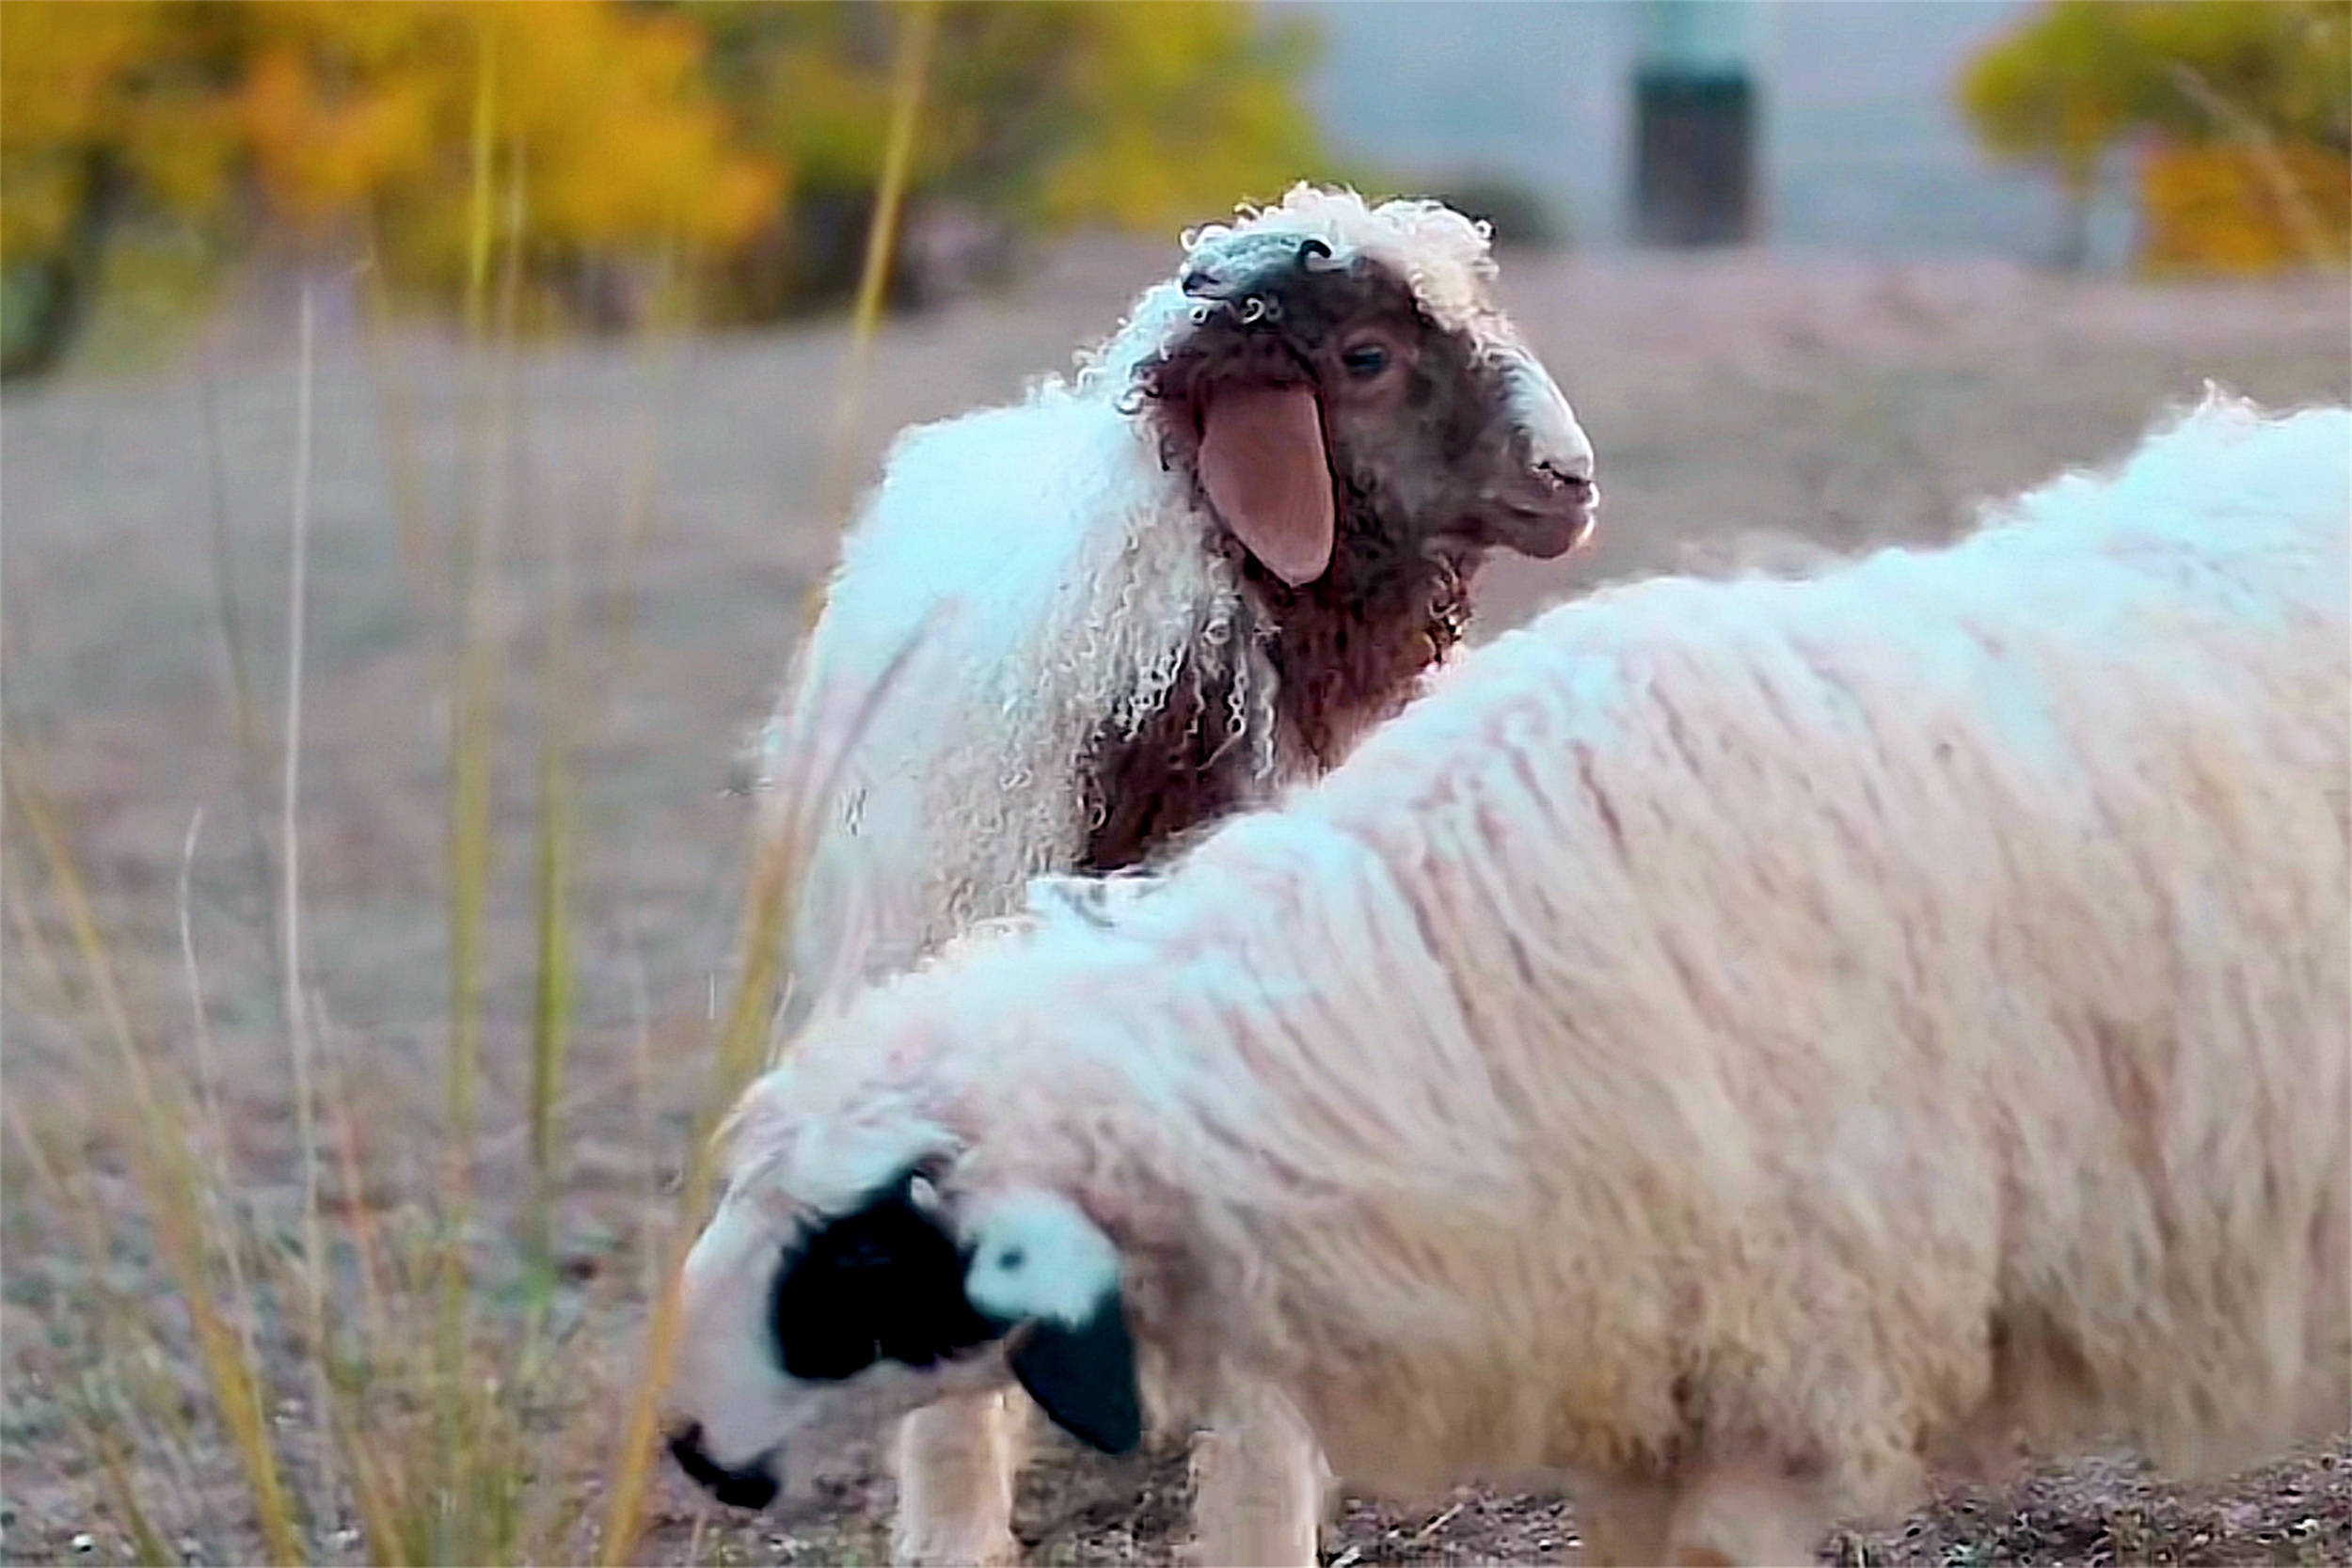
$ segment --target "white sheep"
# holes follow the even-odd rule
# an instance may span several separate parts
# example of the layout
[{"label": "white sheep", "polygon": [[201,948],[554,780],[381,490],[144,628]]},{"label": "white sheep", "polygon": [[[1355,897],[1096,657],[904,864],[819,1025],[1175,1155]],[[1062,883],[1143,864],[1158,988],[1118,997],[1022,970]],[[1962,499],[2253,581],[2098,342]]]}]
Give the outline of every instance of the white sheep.
[{"label": "white sheep", "polygon": [[1016,1376],[1067,1429],[1114,1449],[1138,1435],[1136,1358],[1176,1418],[1234,1377],[1291,1401],[1341,1477],[1381,1491],[1540,1475],[1571,1487],[1593,1559],[1801,1562],[1832,1517],[1878,1517],[1915,1499],[1927,1465],[2002,1447],[2123,1438],[2194,1474],[2342,1427],[2352,1398],[2352,912],[2346,909],[2352,414],[2319,410],[2275,420],[2218,398],[2145,442],[2118,471],[2053,482],[1947,551],[1888,550],[1806,580],[1648,580],[1565,606],[1470,656],[1327,779],[1217,831],[1162,877],[972,934],[811,1034],[738,1107],[729,1190],[688,1264],[677,1450],[708,1478],[764,1476],[784,1445],[848,1418]]},{"label": "white sheep", "polygon": [[[1586,535],[1597,501],[1590,446],[1559,389],[1495,306],[1486,230],[1435,201],[1385,201],[1300,185],[1278,205],[1189,236],[1180,277],[1152,287],[1073,380],[1046,382],[1022,402],[907,432],[891,450],[881,484],[848,536],[826,606],[766,739],[773,768],[869,687],[921,627],[918,657],[857,740],[818,836],[798,921],[787,1029],[858,982],[898,971],[972,923],[1015,910],[1031,877],[1136,866],[1201,826],[1335,762],[1360,731],[1397,709],[1460,635],[1477,566],[1493,547],[1555,556]],[[1018,1435],[991,1398],[941,1407],[909,1424],[899,1447],[898,1555],[922,1563],[1013,1560],[1009,1513]],[[1211,1552],[1264,1552],[1268,1532],[1312,1542],[1312,1460],[1296,1440],[1250,1429],[1224,1433],[1201,1458],[1202,1538]]]}]

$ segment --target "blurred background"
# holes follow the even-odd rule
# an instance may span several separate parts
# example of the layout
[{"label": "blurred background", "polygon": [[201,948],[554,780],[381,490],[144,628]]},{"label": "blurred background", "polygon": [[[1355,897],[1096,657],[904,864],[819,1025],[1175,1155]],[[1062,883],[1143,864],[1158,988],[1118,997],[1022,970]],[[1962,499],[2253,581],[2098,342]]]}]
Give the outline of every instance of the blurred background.
[{"label": "blurred background", "polygon": [[[0,671],[5,1105],[0,1544],[10,1560],[577,1560],[629,1547],[594,1516],[679,1188],[711,1098],[711,1042],[737,974],[745,816],[730,759],[769,705],[852,494],[898,428],[1010,397],[1110,331],[1138,290],[1174,269],[1179,231],[1306,177],[1448,198],[1494,224],[1504,302],[1568,393],[1597,445],[1605,500],[1597,545],[1557,563],[1499,563],[1483,590],[1481,634],[1609,578],[1950,536],[1983,500],[2108,456],[2213,378],[2274,404],[2352,397],[2352,0],[1293,0],[1073,4],[11,0],[0,5]],[[2214,1492],[2164,1489],[2120,1456],[1945,1502],[1895,1535],[1837,1544],[1843,1561],[2352,1560],[2352,1449]],[[656,1479],[638,1560],[877,1560],[889,1482],[855,1458],[818,1512],[747,1525]],[[1067,1461],[1023,1495],[1021,1528],[1049,1561],[1164,1560],[1182,1522],[1182,1465],[1108,1474]],[[1561,1501],[1469,1492],[1422,1515],[1350,1505],[1333,1551],[1350,1562],[1566,1559],[1575,1525]]]},{"label": "blurred background", "polygon": [[[1442,193],[1486,211],[1505,241],[1607,251],[1639,244],[1743,244],[1890,257],[1985,255],[2093,271],[2245,273],[2342,262],[2346,253],[2346,10],[2328,0],[1636,0],[1565,5],[1279,0],[1263,6],[1164,3],[950,5],[943,23],[893,295],[911,307],[1006,279],[1041,245],[1081,229],[1168,233],[1308,174]],[[891,10],[883,5],[590,0],[499,11],[449,4],[10,3],[5,24],[5,338],[11,374],[54,367],[99,319],[135,316],[144,344],[165,312],[200,312],[265,270],[364,257],[402,308],[453,307],[467,273],[473,135],[488,93],[492,159],[526,189],[525,261],[534,324],[609,332],[641,322],[676,290],[705,325],[763,324],[841,302],[853,284],[883,149]]]}]

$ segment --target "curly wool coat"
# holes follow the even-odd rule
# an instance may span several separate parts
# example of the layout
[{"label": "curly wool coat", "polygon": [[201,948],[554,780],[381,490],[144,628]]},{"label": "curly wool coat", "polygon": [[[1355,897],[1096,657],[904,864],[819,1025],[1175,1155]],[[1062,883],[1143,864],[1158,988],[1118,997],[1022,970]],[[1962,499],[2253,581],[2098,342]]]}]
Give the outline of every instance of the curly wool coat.
[{"label": "curly wool coat", "polygon": [[[1564,396],[1492,301],[1493,262],[1483,229],[1434,201],[1384,201],[1300,185],[1277,205],[1188,234],[1181,275],[1144,293],[1125,325],[1067,381],[1047,380],[1022,402],[906,432],[891,450],[882,483],[848,535],[824,610],[764,741],[771,773],[921,634],[913,665],[858,741],[820,826],[794,960],[797,1017],[851,983],[898,971],[976,920],[1009,912],[1034,876],[1117,869],[1148,861],[1201,826],[1336,762],[1363,729],[1397,709],[1462,635],[1477,565],[1495,547],[1555,554],[1584,536],[1597,500],[1590,447]],[[1312,391],[1331,492],[1327,567],[1295,583],[1253,554],[1247,492],[1216,498],[1216,411],[1232,388]],[[1367,394],[1352,379],[1366,351],[1398,360]]]},{"label": "curly wool coat", "polygon": [[1341,1476],[1398,1490],[1534,1470],[1572,1478],[1598,1552],[1627,1560],[1794,1560],[1834,1515],[1884,1513],[1913,1500],[1927,1465],[2026,1433],[2045,1446],[2123,1437],[2181,1471],[2212,1470],[2340,1427],[2352,1392],[2352,830],[2347,820],[2352,415],[2329,409],[2272,420],[2217,398],[2107,472],[2056,481],[1948,551],[1889,550],[1805,580],[1649,580],[1562,608],[1470,657],[1323,782],[1224,826],[1162,878],[974,934],[812,1034],[739,1108],[730,1194],[698,1250],[687,1402],[737,1450],[818,1422],[857,1386],[785,1380],[742,1291],[903,1172],[919,1169],[992,1316],[1073,1323],[1114,1312],[1179,1392],[1239,1374],[1285,1391]]}]

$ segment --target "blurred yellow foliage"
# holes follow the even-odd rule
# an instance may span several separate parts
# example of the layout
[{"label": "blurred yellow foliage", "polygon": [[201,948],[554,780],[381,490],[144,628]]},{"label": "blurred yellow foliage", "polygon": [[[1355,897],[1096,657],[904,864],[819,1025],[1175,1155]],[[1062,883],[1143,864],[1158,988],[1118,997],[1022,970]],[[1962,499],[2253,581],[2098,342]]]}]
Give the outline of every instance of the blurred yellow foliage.
[{"label": "blurred yellow foliage", "polygon": [[[1268,31],[1252,8],[1221,0],[1136,0],[1114,5],[1073,0],[962,0],[946,7],[934,79],[927,102],[914,185],[969,198],[1025,221],[1161,227],[1221,213],[1245,194],[1275,194],[1318,155],[1312,126],[1293,90],[1309,41],[1297,29]],[[718,89],[736,109],[747,142],[783,156],[811,186],[847,190],[870,187],[881,164],[890,24],[896,7],[868,4],[773,5],[758,0],[706,0],[681,8],[709,28],[716,45]]]},{"label": "blurred yellow foliage", "polygon": [[[1960,103],[1994,155],[2048,166],[2079,212],[2108,152],[2132,140],[2149,150],[2141,192],[2149,203],[2145,261],[2178,267],[2207,252],[2217,264],[2242,268],[2258,253],[2277,261],[2344,261],[2347,254],[2342,230],[2312,221],[2297,190],[2309,179],[2324,211],[2340,204],[2342,192],[2328,177],[2352,149],[2352,2],[2332,0],[2049,0],[1971,63],[1959,85]],[[2247,231],[2232,240],[2220,232],[2233,222]],[[2196,239],[2169,228],[2185,222]]]},{"label": "blurred yellow foliage", "polygon": [[1244,195],[1276,197],[1313,144],[1311,128],[1290,87],[1300,44],[1295,40],[1263,51],[1252,49],[1246,18],[1225,6],[1142,4],[1087,8],[1088,32],[1070,70],[1073,119],[1089,128],[1043,175],[1037,200],[1048,219],[1100,218],[1137,228],[1216,215]]},{"label": "blurred yellow foliage", "polygon": [[[1035,233],[1088,222],[1162,230],[1226,213],[1244,197],[1265,198],[1321,166],[1317,137],[1294,87],[1309,55],[1310,36],[1300,27],[1268,28],[1252,8],[1224,0],[1128,0],[1124,3],[953,1],[946,7],[910,183],[914,209],[953,202]],[[794,172],[796,203],[776,244],[755,252],[735,275],[739,309],[795,291],[839,289],[854,267],[863,215],[882,163],[890,38],[898,8],[881,4],[771,4],[756,0],[695,0],[679,8],[709,30],[714,88],[734,112],[742,142],[773,154]]]},{"label": "blurred yellow foliage", "polygon": [[159,201],[184,212],[216,198],[222,145],[215,105],[186,89],[191,67],[185,14],[155,0],[92,5],[53,0],[12,0],[0,7],[0,261],[50,254],[72,243],[88,211],[119,174],[144,178]]},{"label": "blurred yellow foliage", "polygon": [[2260,274],[2291,264],[2352,257],[2352,161],[2338,153],[2302,145],[2258,151],[2240,147],[2157,149],[2148,156],[2140,175],[2146,230],[2140,261],[2150,272]]},{"label": "blurred yellow foliage", "polygon": [[723,245],[741,240],[779,198],[782,172],[773,160],[731,145],[725,114],[706,88],[701,32],[677,17],[612,4],[506,5],[451,0],[376,0],[364,6],[259,0],[238,5],[89,5],[69,0],[12,0],[0,9],[0,192],[11,250],[56,243],[81,193],[72,176],[26,180],[26,172],[110,165],[146,196],[186,216],[218,217],[234,172],[246,175],[266,220],[299,239],[319,240],[372,216],[411,259],[462,247],[470,112],[486,70],[501,158],[523,168],[534,240],[556,249],[663,237]]},{"label": "blurred yellow foliage", "polygon": [[[487,101],[497,189],[521,193],[527,265],[556,281],[628,255],[661,253],[748,277],[768,265],[764,300],[717,301],[720,314],[759,313],[826,286],[831,256],[858,227],[882,156],[891,41],[902,8],[880,0],[582,0],[536,6],[468,0],[8,0],[0,7],[0,261],[63,269],[127,216],[198,228],[232,255],[260,241],[315,255],[352,254],[371,243],[392,282],[447,296],[465,277],[475,181],[474,114]],[[952,198],[1023,227],[1093,221],[1162,227],[1225,212],[1238,197],[1270,195],[1310,166],[1315,140],[1291,88],[1305,52],[1301,34],[1266,29],[1250,8],[1212,0],[1097,4],[957,0],[946,7],[913,174],[914,198]]]},{"label": "blurred yellow foliage", "polygon": [[2113,22],[2105,7],[2060,0],[1972,62],[1961,83],[1961,100],[1989,150],[2005,159],[2048,163],[2070,190],[2089,185],[2100,161],[2122,134],[2132,113],[2130,99],[2137,85],[2117,69]]}]

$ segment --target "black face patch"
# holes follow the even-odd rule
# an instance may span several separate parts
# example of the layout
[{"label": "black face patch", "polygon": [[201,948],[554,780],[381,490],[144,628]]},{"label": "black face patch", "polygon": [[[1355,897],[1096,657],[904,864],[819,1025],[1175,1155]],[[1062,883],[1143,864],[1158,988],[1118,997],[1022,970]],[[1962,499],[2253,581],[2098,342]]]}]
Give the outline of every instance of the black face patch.
[{"label": "black face patch", "polygon": [[903,1181],[857,1211],[827,1223],[784,1260],[775,1278],[771,1320],[779,1362],[787,1375],[805,1381],[839,1381],[884,1359],[921,1368],[985,1343],[1003,1332],[977,1312],[963,1293],[966,1260],[946,1230],[914,1204]]}]

